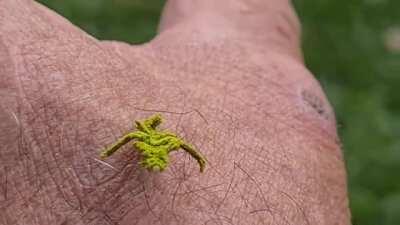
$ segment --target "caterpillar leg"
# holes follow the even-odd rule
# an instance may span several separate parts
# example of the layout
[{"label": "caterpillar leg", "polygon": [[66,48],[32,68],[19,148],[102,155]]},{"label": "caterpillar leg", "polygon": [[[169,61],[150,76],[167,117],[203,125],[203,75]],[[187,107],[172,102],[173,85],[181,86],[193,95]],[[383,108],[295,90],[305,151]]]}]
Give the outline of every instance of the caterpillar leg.
[{"label": "caterpillar leg", "polygon": [[184,142],[181,146],[181,148],[185,150],[187,152],[194,158],[195,158],[198,163],[200,167],[200,172],[202,172],[204,171],[206,162],[204,157],[190,145],[185,143]]},{"label": "caterpillar leg", "polygon": [[117,150],[130,141],[136,138],[138,138],[142,137],[142,134],[138,132],[133,132],[125,135],[121,138],[115,143],[101,152],[100,155],[100,157],[104,159],[105,158],[110,156],[117,151]]}]

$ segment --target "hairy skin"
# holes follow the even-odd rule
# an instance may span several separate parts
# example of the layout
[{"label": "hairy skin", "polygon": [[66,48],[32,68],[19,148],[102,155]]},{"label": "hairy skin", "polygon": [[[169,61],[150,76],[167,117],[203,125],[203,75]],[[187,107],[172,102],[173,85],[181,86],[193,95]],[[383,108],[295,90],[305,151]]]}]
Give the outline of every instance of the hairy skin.
[{"label": "hairy skin", "polygon": [[[46,8],[30,0],[1,0],[0,8],[0,225],[57,224],[61,225],[102,224],[133,224],[238,225],[247,224],[350,225],[346,188],[346,176],[336,131],[334,115],[317,82],[303,65],[299,48],[299,24],[289,2],[282,0],[189,0],[168,0],[160,27],[160,34],[148,44],[134,47],[124,43],[98,41]],[[107,160],[108,165],[97,160],[101,149],[132,128],[132,120],[147,117],[156,112],[162,113],[166,120],[164,127],[178,134],[201,151],[208,160],[208,167],[203,174],[198,172],[198,164],[182,151],[171,154],[171,165],[162,173],[152,173],[137,167],[137,154],[128,148]]]}]

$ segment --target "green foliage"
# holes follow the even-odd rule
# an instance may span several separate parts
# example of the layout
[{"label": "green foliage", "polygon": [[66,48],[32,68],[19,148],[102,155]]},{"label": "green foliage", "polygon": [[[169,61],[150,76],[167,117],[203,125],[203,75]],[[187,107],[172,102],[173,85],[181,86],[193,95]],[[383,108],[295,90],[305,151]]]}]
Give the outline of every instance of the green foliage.
[{"label": "green foliage", "polygon": [[398,172],[400,168],[400,95],[396,91],[400,86],[400,50],[391,49],[387,39],[388,31],[399,25],[400,15],[397,11],[400,7],[400,1],[394,0],[322,0],[318,1],[304,0],[295,0],[295,5],[303,23],[304,30],[303,45],[307,65],[321,82],[336,110],[349,176],[350,199],[354,225],[393,225],[400,224],[400,181]]},{"label": "green foliage", "polygon": [[102,40],[119,40],[131,43],[142,43],[151,39],[155,35],[160,15],[164,0],[77,0],[40,0],[38,1],[53,9],[90,34]]},{"label": "green foliage", "polygon": [[[350,198],[354,225],[400,225],[400,183],[397,171],[400,171],[400,95],[396,91],[400,86],[400,50],[394,50],[388,47],[386,35],[391,28],[400,25],[400,0],[293,0],[303,24],[304,51],[307,65],[320,81],[336,110],[339,126],[339,131],[342,138],[349,175]],[[150,39],[155,35],[163,0],[92,0],[88,1],[74,0],[41,0],[45,4],[54,9],[91,34],[101,39],[116,39],[133,43],[140,43]]]}]

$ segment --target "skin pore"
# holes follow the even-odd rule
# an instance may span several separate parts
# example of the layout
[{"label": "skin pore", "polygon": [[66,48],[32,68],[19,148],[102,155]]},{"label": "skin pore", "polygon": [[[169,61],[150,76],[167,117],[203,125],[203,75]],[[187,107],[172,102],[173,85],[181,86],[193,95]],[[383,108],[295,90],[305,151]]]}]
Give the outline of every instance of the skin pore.
[{"label": "skin pore", "polygon": [[[299,24],[289,2],[278,0],[217,1],[207,0],[168,0],[160,24],[160,34],[149,43],[139,46],[110,41],[97,41],[52,11],[30,0],[2,0],[0,7],[0,147],[0,225],[56,224],[65,225],[107,224],[138,225],[156,224],[215,225],[246,224],[350,225],[346,186],[346,177],[332,110],[317,82],[303,65],[299,43]],[[200,174],[196,161],[182,151],[170,153],[170,166],[161,173],[152,173],[137,166],[138,154],[127,146],[104,163],[99,160],[100,150],[133,128],[132,121],[149,116],[159,112],[165,119],[163,127],[177,134],[199,149],[207,159],[207,169]]]}]

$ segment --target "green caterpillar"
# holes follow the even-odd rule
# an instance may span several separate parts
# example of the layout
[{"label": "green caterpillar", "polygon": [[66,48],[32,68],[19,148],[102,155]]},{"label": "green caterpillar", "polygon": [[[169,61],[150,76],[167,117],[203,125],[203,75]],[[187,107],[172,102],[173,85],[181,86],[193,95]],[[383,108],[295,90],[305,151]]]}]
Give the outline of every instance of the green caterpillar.
[{"label": "green caterpillar", "polygon": [[168,166],[169,160],[169,153],[176,150],[183,149],[193,157],[198,163],[200,167],[200,172],[204,171],[206,162],[204,157],[189,144],[185,143],[181,138],[174,134],[166,131],[160,131],[156,129],[162,122],[162,118],[160,114],[156,114],[142,121],[135,121],[136,131],[127,134],[122,137],[115,143],[108,148],[102,151],[100,155],[101,158],[105,158],[110,156],[117,151],[117,150],[130,141],[136,139],[136,141],[133,145],[139,152],[141,156],[140,165],[151,171],[163,171]]}]

